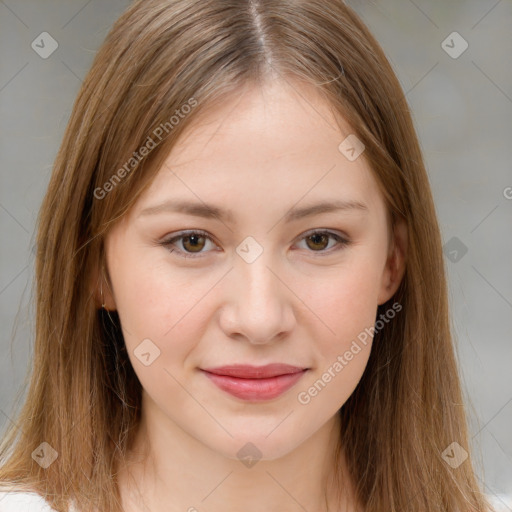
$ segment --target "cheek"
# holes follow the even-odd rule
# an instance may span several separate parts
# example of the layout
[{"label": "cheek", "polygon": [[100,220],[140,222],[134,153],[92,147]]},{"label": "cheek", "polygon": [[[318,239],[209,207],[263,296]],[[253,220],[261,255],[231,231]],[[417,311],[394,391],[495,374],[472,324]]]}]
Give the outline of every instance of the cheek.
[{"label": "cheek", "polygon": [[199,297],[201,287],[195,286],[189,280],[185,281],[177,276],[169,276],[169,269],[160,269],[154,265],[149,269],[145,268],[140,264],[131,266],[129,271],[120,269],[116,289],[116,303],[122,321],[128,330],[135,331],[144,336],[154,336],[159,338],[173,327]]},{"label": "cheek", "polygon": [[314,287],[309,291],[308,298],[311,309],[322,322],[314,322],[322,330],[309,333],[314,343],[317,364],[311,376],[298,390],[296,398],[298,403],[306,408],[309,416],[326,418],[335,413],[346,401],[354,391],[366,367],[371,349],[373,331],[369,329],[374,326],[377,306],[377,288],[376,283],[378,276],[376,271],[364,265],[354,265],[339,270],[332,279],[325,280],[322,287]]},{"label": "cheek", "polygon": [[113,258],[109,268],[114,287],[116,306],[121,321],[125,343],[136,371],[143,368],[134,356],[138,346],[145,340],[150,339],[160,352],[154,366],[176,367],[180,365],[202,336],[203,323],[208,319],[204,310],[207,296],[218,280],[219,276],[201,274],[170,267],[165,254],[149,259],[147,255],[156,253],[147,249],[138,251],[134,249],[121,258]]},{"label": "cheek", "polygon": [[325,334],[322,338],[326,344],[325,349],[334,348],[341,348],[366,328],[374,325],[381,277],[379,273],[378,262],[365,263],[362,259],[356,264],[348,264],[334,271],[328,279],[323,279],[321,285],[315,286],[309,285],[307,295],[308,305],[315,314],[323,321]]},{"label": "cheek", "polygon": [[201,324],[206,318],[201,309],[201,298],[209,291],[205,280],[193,282],[189,279],[185,279],[176,272],[171,275],[158,265],[146,265],[140,260],[131,265],[121,266],[117,269],[116,303],[121,322],[124,340],[132,366],[142,386],[148,395],[157,404],[173,403],[179,411],[190,406],[190,397],[180,384],[187,358],[203,335]]},{"label": "cheek", "polygon": [[322,322],[314,322],[321,330],[309,333],[315,347],[317,364],[312,378],[301,387],[297,400],[302,405],[307,405],[312,414],[322,414],[323,408],[328,407],[331,414],[345,403],[356,387],[366,367],[371,350],[381,277],[382,262],[378,259],[379,251],[361,248],[336,269],[327,277],[308,289],[308,306]]}]

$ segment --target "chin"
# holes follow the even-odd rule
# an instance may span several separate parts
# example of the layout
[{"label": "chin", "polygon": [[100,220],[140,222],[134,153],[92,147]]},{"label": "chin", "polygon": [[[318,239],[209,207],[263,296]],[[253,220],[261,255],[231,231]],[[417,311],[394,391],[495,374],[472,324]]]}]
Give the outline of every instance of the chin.
[{"label": "chin", "polygon": [[224,435],[221,443],[215,441],[208,443],[211,449],[226,458],[240,461],[250,467],[256,462],[260,460],[273,460],[281,458],[285,456],[302,443],[303,439],[294,439],[290,437],[284,429],[279,433],[279,426],[276,430],[269,435],[272,430],[259,431],[238,431],[239,433],[232,438]]}]

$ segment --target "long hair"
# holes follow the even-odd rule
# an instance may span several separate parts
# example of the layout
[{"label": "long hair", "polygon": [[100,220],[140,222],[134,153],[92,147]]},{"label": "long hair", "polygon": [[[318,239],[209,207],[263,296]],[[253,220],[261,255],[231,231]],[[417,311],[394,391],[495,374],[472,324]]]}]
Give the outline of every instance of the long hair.
[{"label": "long hair", "polygon": [[[393,223],[400,217],[406,220],[408,235],[406,272],[395,295],[378,309],[384,313],[396,301],[404,310],[376,333],[368,364],[355,390],[339,412],[342,421],[339,442],[344,449],[357,496],[367,512],[397,511],[420,512],[483,512],[489,509],[475,477],[471,456],[454,469],[442,454],[454,442],[469,452],[466,418],[451,335],[446,282],[440,232],[425,166],[404,93],[382,49],[352,9],[339,0],[138,0],[117,20],[97,54],[75,102],[38,219],[36,267],[36,335],[28,394],[15,423],[5,434],[0,450],[0,480],[37,491],[59,512],[64,512],[72,500],[79,510],[122,511],[115,469],[122,465],[140,420],[141,387],[126,353],[117,314],[100,311],[94,299],[104,258],[104,236],[128,211],[149,184],[182,132],[201,114],[249,84],[261,84],[272,75],[291,84],[302,80],[314,85],[337,117],[347,121],[352,131],[365,145],[365,156],[380,187]],[[38,464],[32,453],[41,450],[50,464]]]}]

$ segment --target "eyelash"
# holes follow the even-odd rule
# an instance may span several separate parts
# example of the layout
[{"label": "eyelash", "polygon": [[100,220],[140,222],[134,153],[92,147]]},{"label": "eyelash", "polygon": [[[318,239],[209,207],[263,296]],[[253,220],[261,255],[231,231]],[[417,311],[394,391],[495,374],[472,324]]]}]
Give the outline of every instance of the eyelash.
[{"label": "eyelash", "polygon": [[[303,235],[301,241],[309,237],[319,234],[327,235],[335,239],[338,243],[338,248],[331,248],[327,250],[317,251],[309,251],[313,253],[319,253],[318,256],[328,255],[345,247],[351,244],[350,240],[334,232],[323,230],[313,230]],[[199,235],[215,243],[211,236],[203,230],[190,230],[181,232],[177,235],[160,242],[158,244],[167,248],[173,245],[175,241],[193,235]],[[193,254],[181,250],[171,249],[170,252],[177,252],[181,257],[188,258],[195,258],[202,257],[201,252]]]}]

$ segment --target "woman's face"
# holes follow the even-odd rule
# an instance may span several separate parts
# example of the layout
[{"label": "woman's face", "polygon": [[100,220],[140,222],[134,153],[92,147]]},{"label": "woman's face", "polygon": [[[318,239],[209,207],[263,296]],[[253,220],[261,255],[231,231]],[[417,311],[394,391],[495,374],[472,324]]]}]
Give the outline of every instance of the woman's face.
[{"label": "woman's face", "polygon": [[[251,89],[190,125],[146,192],[128,215],[110,232],[106,240],[107,262],[113,293],[107,296],[107,306],[118,310],[130,359],[144,390],[144,413],[190,436],[227,458],[240,458],[239,450],[250,441],[267,460],[288,453],[332,420],[358,384],[367,363],[378,306],[390,298],[400,282],[392,268],[399,258],[391,249],[384,201],[365,159],[350,150],[352,139],[340,146],[351,132],[348,126],[341,134],[325,103],[308,86],[275,84]],[[273,378],[214,377],[204,370],[236,365],[260,367],[276,363],[297,366],[295,375],[282,376],[291,369],[277,369]],[[338,203],[336,208],[318,205]]]}]

